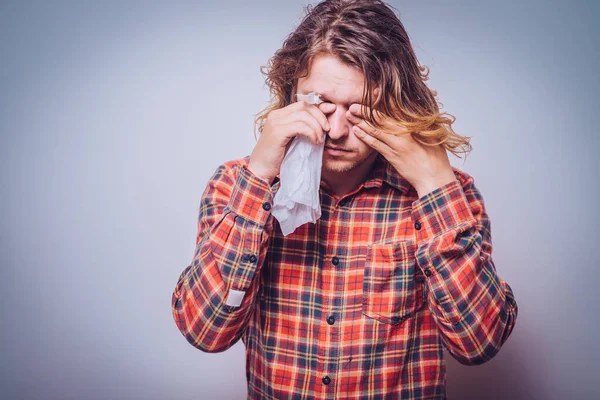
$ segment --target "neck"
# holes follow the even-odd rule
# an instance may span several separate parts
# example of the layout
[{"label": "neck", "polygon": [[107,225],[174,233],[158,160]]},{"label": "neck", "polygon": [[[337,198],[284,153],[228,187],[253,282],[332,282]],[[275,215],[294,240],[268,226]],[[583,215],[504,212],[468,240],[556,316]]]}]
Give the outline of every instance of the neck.
[{"label": "neck", "polygon": [[327,170],[323,169],[322,174],[322,179],[327,185],[335,196],[340,197],[350,192],[360,185],[367,177],[373,168],[377,158],[378,154],[375,152],[361,164],[349,171],[344,172]]}]

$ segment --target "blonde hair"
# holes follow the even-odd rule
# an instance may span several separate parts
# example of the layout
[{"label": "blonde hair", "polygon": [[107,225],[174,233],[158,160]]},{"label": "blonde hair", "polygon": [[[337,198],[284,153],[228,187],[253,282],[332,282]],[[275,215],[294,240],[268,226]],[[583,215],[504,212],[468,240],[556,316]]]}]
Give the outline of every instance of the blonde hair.
[{"label": "blonde hair", "polygon": [[[429,78],[429,69],[419,63],[411,44],[408,35],[399,19],[387,4],[379,0],[326,0],[314,5],[308,5],[305,9],[306,14],[300,24],[285,40],[282,47],[260,68],[271,95],[270,104],[257,114],[254,121],[255,137],[262,132],[267,116],[271,111],[285,107],[294,102],[298,78],[307,76],[311,61],[318,55],[332,55],[341,61],[362,71],[365,81],[362,104],[371,109],[364,117],[368,124],[386,133],[397,133],[384,128],[373,110],[383,113],[404,126],[416,141],[427,146],[441,145],[456,156],[460,153],[467,155],[471,150],[470,137],[457,134],[451,127],[457,118],[439,109],[444,105],[437,100],[437,91],[429,89],[425,83]],[[373,100],[372,91],[376,87],[382,88]]]}]

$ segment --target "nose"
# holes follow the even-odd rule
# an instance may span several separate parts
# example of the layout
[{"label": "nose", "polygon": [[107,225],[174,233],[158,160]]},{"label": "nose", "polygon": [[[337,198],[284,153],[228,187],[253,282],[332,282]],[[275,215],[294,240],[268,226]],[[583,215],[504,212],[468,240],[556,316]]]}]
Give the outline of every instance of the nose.
[{"label": "nose", "polygon": [[334,112],[328,115],[328,121],[330,125],[330,130],[327,134],[331,140],[335,141],[340,139],[349,134],[351,127],[351,122],[347,119],[346,114],[347,109],[345,107],[338,105],[334,111]]}]

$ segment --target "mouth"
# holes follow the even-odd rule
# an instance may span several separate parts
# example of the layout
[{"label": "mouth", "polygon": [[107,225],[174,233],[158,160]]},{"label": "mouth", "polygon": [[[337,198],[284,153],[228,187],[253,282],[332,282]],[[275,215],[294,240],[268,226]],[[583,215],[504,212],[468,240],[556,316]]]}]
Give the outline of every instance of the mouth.
[{"label": "mouth", "polygon": [[341,148],[329,146],[325,146],[326,149],[336,151],[340,151],[347,152],[350,151],[342,148]]},{"label": "mouth", "polygon": [[348,153],[349,151],[342,148],[341,148],[326,146],[325,149],[327,154],[331,155],[336,156],[342,155]]}]

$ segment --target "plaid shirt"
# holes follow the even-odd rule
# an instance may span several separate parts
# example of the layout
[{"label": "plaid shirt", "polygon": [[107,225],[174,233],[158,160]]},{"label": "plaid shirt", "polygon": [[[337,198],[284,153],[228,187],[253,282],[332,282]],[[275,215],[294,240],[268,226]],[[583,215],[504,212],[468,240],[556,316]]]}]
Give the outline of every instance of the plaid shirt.
[{"label": "plaid shirt", "polygon": [[249,399],[369,399],[373,398],[446,399],[443,347],[461,363],[474,366],[493,358],[510,335],[519,311],[510,286],[498,276],[492,258],[491,231],[482,196],[467,173],[452,167],[457,179],[419,198],[416,190],[380,155],[370,175],[357,189],[340,197],[331,194],[325,182],[321,182],[320,196],[322,215],[316,224],[305,224],[284,238],[270,210],[278,180],[271,186],[247,170],[248,157],[222,164],[210,180],[201,198],[195,256],[180,276],[172,297],[172,311],[177,327],[192,345],[206,352],[222,352],[241,339],[245,345]]}]

